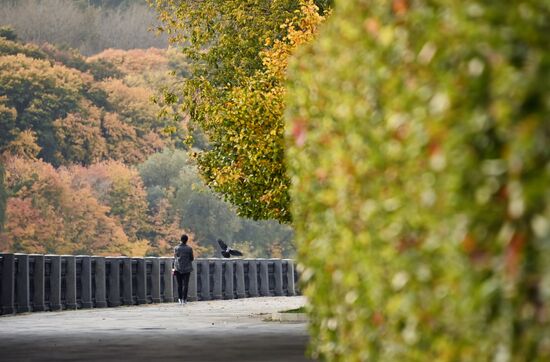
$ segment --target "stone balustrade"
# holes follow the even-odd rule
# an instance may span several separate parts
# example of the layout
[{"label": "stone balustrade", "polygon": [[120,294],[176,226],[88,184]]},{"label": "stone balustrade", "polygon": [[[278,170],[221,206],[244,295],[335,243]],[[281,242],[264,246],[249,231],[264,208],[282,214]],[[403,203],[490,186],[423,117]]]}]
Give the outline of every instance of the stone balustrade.
[{"label": "stone balustrade", "polygon": [[[9,314],[42,311],[56,311],[68,309],[101,308],[177,301],[176,281],[171,272],[172,257],[147,257],[143,258],[123,257],[109,257],[77,255],[0,254],[0,314]],[[295,285],[297,277],[292,259],[238,259],[198,258],[193,263],[194,269],[190,277],[188,299],[192,301],[219,299],[229,299],[266,296],[294,296],[297,292]]]}]

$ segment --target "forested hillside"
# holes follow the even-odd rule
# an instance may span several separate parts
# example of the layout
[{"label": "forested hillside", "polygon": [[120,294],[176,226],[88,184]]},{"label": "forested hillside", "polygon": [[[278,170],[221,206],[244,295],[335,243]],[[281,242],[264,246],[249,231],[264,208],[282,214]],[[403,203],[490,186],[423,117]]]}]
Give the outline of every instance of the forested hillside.
[{"label": "forested hillside", "polygon": [[[153,102],[161,86],[168,88],[186,76],[186,60],[176,49],[108,49],[87,58],[77,51],[46,43],[39,45],[22,41],[12,28],[4,27],[0,30],[0,150],[5,176],[0,182],[0,211],[5,206],[5,216],[0,212],[0,225],[4,220],[0,240],[0,251],[82,254],[168,255],[183,232],[194,235],[192,243],[198,255],[216,255],[215,241],[218,237],[232,242],[249,256],[287,256],[293,252],[291,244],[292,230],[275,222],[255,222],[238,217],[232,208],[204,186],[182,140],[185,134],[185,120],[174,123],[173,117],[159,117],[160,107]],[[176,132],[165,133],[167,126]]]},{"label": "forested hillside", "polygon": [[107,61],[99,60],[90,62],[75,52],[65,52],[45,43],[40,47],[0,38],[1,57],[0,62],[0,109],[2,116],[0,131],[4,136],[0,141],[0,146],[15,154],[29,153],[55,165],[74,163],[86,165],[108,158],[134,163],[142,161],[150,154],[161,149],[170,142],[159,132],[166,126],[157,119],[158,109],[149,101],[153,94],[150,89],[138,86],[130,87],[122,80],[124,74]]}]

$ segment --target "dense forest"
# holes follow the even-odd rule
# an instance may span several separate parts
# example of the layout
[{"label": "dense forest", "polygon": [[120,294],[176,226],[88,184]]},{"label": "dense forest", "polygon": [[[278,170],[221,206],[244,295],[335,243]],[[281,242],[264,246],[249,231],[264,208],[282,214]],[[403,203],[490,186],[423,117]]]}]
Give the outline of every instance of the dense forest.
[{"label": "dense forest", "polygon": [[[287,256],[293,253],[291,228],[272,221],[257,222],[238,217],[233,208],[206,187],[198,174],[193,159],[189,157],[189,147],[204,147],[204,140],[197,136],[193,145],[186,145],[182,140],[186,133],[185,118],[176,123],[169,114],[159,115],[161,107],[154,102],[159,93],[180,82],[186,76],[187,62],[181,52],[174,48],[123,49],[107,49],[89,56],[82,55],[78,50],[45,42],[29,42],[11,27],[3,26],[0,31],[0,146],[2,164],[0,168],[0,206],[3,229],[0,235],[0,251],[82,254],[168,255],[182,232],[190,233],[198,255],[217,255],[215,240],[221,238],[231,242],[250,256]],[[127,10],[134,6],[131,2],[122,2]],[[25,1],[14,3],[20,7]]]}]

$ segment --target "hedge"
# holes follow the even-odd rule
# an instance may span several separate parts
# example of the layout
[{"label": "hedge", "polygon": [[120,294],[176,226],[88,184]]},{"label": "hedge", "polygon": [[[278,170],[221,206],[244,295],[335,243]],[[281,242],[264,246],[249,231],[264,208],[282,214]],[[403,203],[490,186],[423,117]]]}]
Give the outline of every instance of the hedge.
[{"label": "hedge", "polygon": [[297,54],[290,67],[287,112],[287,161],[292,182],[292,207],[304,293],[310,301],[312,353],[319,358],[337,361],[550,361],[550,54],[548,44],[550,29],[550,1],[393,0],[340,0],[317,41]]}]

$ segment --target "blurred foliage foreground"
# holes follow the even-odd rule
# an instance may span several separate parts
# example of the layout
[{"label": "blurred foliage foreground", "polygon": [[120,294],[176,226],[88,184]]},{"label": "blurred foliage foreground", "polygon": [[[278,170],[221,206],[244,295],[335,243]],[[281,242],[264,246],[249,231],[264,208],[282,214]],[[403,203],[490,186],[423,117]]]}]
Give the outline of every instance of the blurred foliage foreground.
[{"label": "blurred foliage foreground", "polygon": [[550,361],[550,95],[550,55],[548,47],[550,3],[546,1],[399,1],[337,1],[334,13],[314,44],[303,49],[290,67],[287,117],[288,161],[292,186],[293,210],[304,284],[312,309],[311,329],[314,355],[330,360],[363,361]]}]

